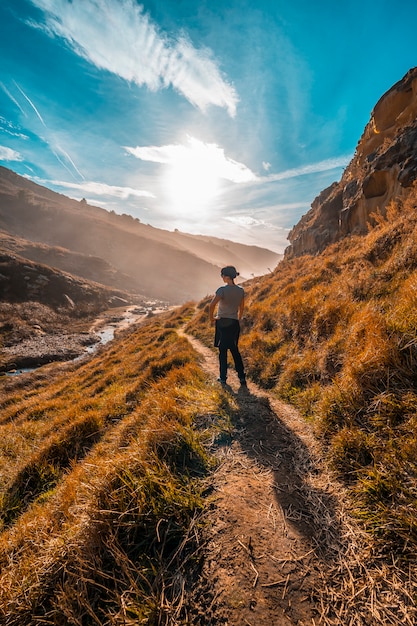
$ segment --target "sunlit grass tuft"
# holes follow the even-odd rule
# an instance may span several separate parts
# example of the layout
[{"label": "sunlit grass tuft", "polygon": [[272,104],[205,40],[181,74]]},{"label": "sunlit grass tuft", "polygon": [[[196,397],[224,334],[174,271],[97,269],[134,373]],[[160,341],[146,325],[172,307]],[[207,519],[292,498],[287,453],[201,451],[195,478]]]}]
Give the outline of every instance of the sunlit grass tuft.
[{"label": "sunlit grass tuft", "polygon": [[175,328],[190,316],[189,305],[123,334],[115,345],[103,350],[88,363],[64,368],[47,378],[37,380],[37,394],[27,382],[28,395],[21,395],[18,383],[16,402],[7,402],[7,417],[1,426],[0,455],[3,478],[1,507],[4,528],[0,538],[0,619],[12,626],[31,626],[40,623],[126,623],[130,620],[143,620],[147,623],[169,624],[181,618],[183,582],[200,566],[194,556],[197,538],[196,521],[203,506],[204,479],[215,463],[206,448],[227,424],[223,394],[207,381],[188,342],[176,333]]}]

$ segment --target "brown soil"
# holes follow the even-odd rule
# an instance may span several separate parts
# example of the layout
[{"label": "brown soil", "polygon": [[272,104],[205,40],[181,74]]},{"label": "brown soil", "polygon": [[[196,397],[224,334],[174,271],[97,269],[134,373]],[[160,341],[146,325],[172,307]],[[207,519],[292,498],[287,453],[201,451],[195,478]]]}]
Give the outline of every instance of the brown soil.
[{"label": "brown soil", "polygon": [[[250,381],[247,388],[240,387],[235,371],[229,370],[230,385],[224,386],[225,400],[237,404],[229,441],[217,442],[215,453],[219,460],[219,466],[213,477],[211,503],[206,514],[204,560],[202,579],[195,593],[195,602],[201,606],[200,615],[191,622],[197,624],[216,624],[264,626],[312,625],[320,623],[321,608],[319,604],[320,589],[325,585],[327,564],[339,539],[335,497],[331,493],[330,480],[320,462],[318,446],[308,426],[294,409],[262,391]],[[218,356],[191,336],[185,335],[202,357],[202,367],[214,377],[218,376]]]}]

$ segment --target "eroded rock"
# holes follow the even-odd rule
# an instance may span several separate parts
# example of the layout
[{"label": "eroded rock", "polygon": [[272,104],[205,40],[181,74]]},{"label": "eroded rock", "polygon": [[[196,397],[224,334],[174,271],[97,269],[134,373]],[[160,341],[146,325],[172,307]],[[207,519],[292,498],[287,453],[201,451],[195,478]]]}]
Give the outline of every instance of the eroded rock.
[{"label": "eroded rock", "polygon": [[289,233],[290,246],[286,249],[285,256],[289,258],[306,254],[316,254],[332,243],[348,235],[366,233],[371,214],[379,211],[383,214],[389,203],[394,199],[407,196],[417,176],[417,67],[410,70],[404,77],[382,96],[373,109],[370,119],[359,142],[354,156],[338,183],[334,183],[322,192],[313,202],[310,210]]}]

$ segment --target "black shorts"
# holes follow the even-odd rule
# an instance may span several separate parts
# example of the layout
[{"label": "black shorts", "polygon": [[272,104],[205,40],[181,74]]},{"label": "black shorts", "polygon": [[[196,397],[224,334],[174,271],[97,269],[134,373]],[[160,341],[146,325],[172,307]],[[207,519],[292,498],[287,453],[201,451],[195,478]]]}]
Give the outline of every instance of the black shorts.
[{"label": "black shorts", "polygon": [[231,346],[237,346],[240,333],[240,324],[238,320],[229,318],[220,318],[216,320],[215,327],[215,331],[214,346],[217,347],[227,348]]}]

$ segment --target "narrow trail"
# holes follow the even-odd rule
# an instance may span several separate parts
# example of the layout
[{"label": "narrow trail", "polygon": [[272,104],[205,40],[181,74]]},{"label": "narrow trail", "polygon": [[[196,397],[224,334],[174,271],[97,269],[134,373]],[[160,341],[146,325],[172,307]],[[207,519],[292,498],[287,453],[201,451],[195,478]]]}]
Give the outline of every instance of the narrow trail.
[{"label": "narrow trail", "polygon": [[[204,608],[204,616],[196,624],[226,624],[233,626],[278,626],[323,624],[323,608],[320,598],[326,582],[333,551],[340,542],[338,503],[330,480],[321,464],[318,446],[307,424],[293,408],[279,401],[249,381],[247,389],[240,386],[234,370],[229,369],[230,384],[224,387],[225,401],[235,404],[233,427],[229,440],[218,443],[215,452],[220,462],[213,478],[212,504],[206,514],[207,526],[205,533],[206,548],[203,578],[206,582],[206,590],[200,590],[200,603]],[[201,366],[215,381],[218,375],[218,356],[193,337],[181,332],[201,356]]]}]

